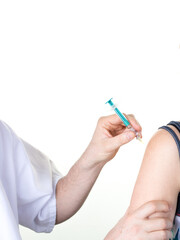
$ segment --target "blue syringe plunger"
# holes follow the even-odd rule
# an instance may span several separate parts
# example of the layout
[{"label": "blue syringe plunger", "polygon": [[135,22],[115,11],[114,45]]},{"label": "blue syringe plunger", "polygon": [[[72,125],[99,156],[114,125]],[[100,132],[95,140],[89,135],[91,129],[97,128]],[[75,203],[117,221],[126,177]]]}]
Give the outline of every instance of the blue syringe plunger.
[{"label": "blue syringe plunger", "polygon": [[124,123],[126,127],[130,125],[129,121],[126,119],[126,118],[119,110],[114,104],[112,101],[112,98],[105,103],[107,104],[108,103],[113,109],[123,122]]},{"label": "blue syringe plunger", "polygon": [[112,98],[106,102],[107,105],[107,102],[110,106],[114,106],[114,103],[112,101],[113,98]]}]

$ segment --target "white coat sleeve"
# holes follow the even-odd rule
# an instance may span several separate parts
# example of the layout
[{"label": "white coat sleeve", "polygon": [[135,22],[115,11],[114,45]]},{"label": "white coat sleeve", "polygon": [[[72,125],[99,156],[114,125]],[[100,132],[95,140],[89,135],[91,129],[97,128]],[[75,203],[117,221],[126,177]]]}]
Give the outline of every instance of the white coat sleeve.
[{"label": "white coat sleeve", "polygon": [[50,159],[38,150],[18,137],[15,133],[7,124],[0,120],[0,175],[1,185],[11,210],[13,216],[16,222],[37,232],[51,232],[55,224],[56,216],[56,199],[55,190],[57,182],[63,176],[56,168]]},{"label": "white coat sleeve", "polygon": [[58,180],[63,176],[56,168],[51,160],[46,156],[38,150],[26,142],[21,139],[18,140],[15,149],[17,156],[21,158],[21,162],[19,170],[18,188],[17,192],[18,200],[18,211],[19,223],[24,226],[29,228],[37,232],[51,232],[55,224],[56,216],[56,198],[55,191]]}]

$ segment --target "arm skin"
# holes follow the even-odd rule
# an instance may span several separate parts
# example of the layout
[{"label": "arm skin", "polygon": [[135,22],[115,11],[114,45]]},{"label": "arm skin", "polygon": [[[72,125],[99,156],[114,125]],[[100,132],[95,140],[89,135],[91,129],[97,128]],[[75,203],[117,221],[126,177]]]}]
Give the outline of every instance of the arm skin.
[{"label": "arm skin", "polygon": [[88,160],[89,156],[87,152],[85,152],[82,156],[72,167],[66,176],[59,180],[57,184],[56,190],[57,208],[56,220],[56,224],[58,224],[66,220],[75,214],[80,208],[83,204],[87,197],[97,178],[104,164],[100,164],[92,167],[87,167],[86,164],[86,160]]},{"label": "arm skin", "polygon": [[[114,158],[120,147],[135,138],[135,134],[127,130],[120,120],[116,115],[105,117],[103,117],[99,120],[93,137],[88,147],[81,157],[70,170],[68,174],[57,183],[56,192],[57,213],[56,220],[56,224],[63,222],[75,214],[83,204],[103,167],[107,162]],[[148,198],[144,200],[143,198],[135,204],[131,206],[125,215],[107,235],[104,240],[139,240],[143,239],[150,240],[161,240],[166,239],[161,236],[166,236],[167,238],[171,238],[172,234],[170,230],[172,226],[172,222],[169,218],[169,204],[165,201],[151,201],[141,205],[143,206],[138,207],[140,204],[146,202]],[[141,128],[139,124],[136,120],[133,115],[127,115],[128,119],[136,131],[141,132]],[[150,220],[150,216],[160,214],[162,215],[162,217]],[[163,196],[158,196],[149,199],[163,199]],[[173,151],[175,147],[172,140]],[[136,203],[133,199],[132,203]],[[133,197],[135,199],[135,192]]]},{"label": "arm skin", "polygon": [[[160,129],[154,135],[150,141],[145,152],[142,164],[137,178],[128,212],[130,214],[134,211],[140,206],[146,202],[158,199],[167,201],[171,209],[167,214],[163,213],[159,214],[155,213],[152,218],[162,217],[166,216],[173,221],[176,208],[177,201],[177,197],[180,190],[180,168],[179,155],[177,147],[175,142],[173,138],[166,130]],[[180,135],[176,129],[172,125],[171,127],[176,133],[179,138]]]},{"label": "arm skin", "polygon": [[167,215],[170,210],[170,209],[167,202],[163,201],[154,201],[156,200],[145,203],[142,206],[131,213],[126,212],[126,213],[120,220],[116,225],[108,234],[104,240],[145,240],[163,240],[165,235],[165,239],[170,239],[172,238],[172,234],[171,229],[173,225],[171,220],[167,217],[157,218],[151,218],[152,214],[163,213]]},{"label": "arm skin", "polygon": [[[118,116],[114,114],[110,116],[100,118],[91,141],[89,145],[86,150],[81,157],[72,167],[66,176],[59,180],[56,187],[56,201],[57,209],[56,220],[56,224],[60,223],[66,220],[75,214],[79,209],[82,205],[86,199],[98,176],[104,165],[114,157],[122,145],[130,141],[135,138],[135,134],[131,131],[127,129]],[[141,128],[139,124],[135,119],[133,115],[127,115],[128,118],[134,128],[139,132],[141,132]]]}]

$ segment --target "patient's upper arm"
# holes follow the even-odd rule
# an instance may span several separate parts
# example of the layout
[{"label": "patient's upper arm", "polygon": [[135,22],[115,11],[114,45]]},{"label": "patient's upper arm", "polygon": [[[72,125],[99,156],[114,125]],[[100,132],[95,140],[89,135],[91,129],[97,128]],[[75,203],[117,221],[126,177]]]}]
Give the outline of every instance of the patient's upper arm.
[{"label": "patient's upper arm", "polygon": [[169,216],[173,219],[176,208],[177,198],[178,194],[180,190],[180,170],[179,155],[177,147],[175,142],[172,136],[165,130],[160,129],[152,138],[149,143],[146,149],[143,160],[138,177],[136,182],[131,201],[129,211],[132,211],[136,209],[141,205],[146,202],[152,200],[167,200],[172,209]]}]

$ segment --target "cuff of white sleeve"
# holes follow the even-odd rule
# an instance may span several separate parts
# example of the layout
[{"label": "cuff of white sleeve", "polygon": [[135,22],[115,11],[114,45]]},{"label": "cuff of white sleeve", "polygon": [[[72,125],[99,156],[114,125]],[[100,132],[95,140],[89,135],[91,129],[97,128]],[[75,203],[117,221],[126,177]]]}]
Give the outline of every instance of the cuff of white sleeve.
[{"label": "cuff of white sleeve", "polygon": [[56,210],[57,212],[56,203],[56,186],[60,178],[62,178],[62,176],[56,176],[56,179],[54,181],[54,190],[53,188],[54,193],[49,206],[49,217],[47,227],[45,231],[45,233],[49,233],[52,232],[52,231],[54,228],[56,221]]}]

